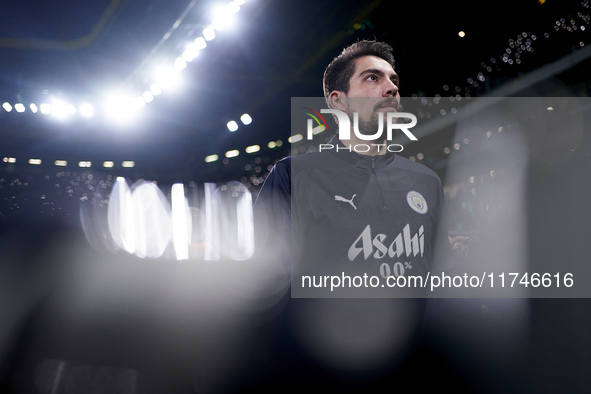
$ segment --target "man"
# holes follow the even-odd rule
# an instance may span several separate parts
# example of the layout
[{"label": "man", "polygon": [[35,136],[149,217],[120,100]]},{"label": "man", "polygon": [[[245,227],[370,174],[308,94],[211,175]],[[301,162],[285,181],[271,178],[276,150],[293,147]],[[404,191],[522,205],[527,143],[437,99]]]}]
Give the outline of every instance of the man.
[{"label": "man", "polygon": [[[328,296],[363,297],[381,295],[393,285],[385,281],[392,276],[426,276],[431,269],[435,235],[443,200],[441,181],[435,173],[424,166],[396,155],[387,146],[386,133],[376,133],[389,113],[400,112],[399,78],[395,71],[392,49],[388,44],[372,41],[360,41],[347,48],[329,64],[324,73],[324,96],[329,107],[346,113],[350,120],[350,138],[339,140],[337,134],[327,146],[335,148],[285,159],[277,163],[267,179],[257,199],[257,211],[263,223],[259,237],[264,253],[286,265],[292,264],[292,296],[301,297]],[[363,283],[358,287],[353,275],[362,275]],[[291,240],[291,257],[288,247],[286,240]]]},{"label": "man", "polygon": [[[390,45],[373,41],[360,41],[347,48],[329,64],[324,73],[324,96],[329,107],[347,114],[351,129],[350,138],[341,140],[336,135],[327,145],[335,148],[283,159],[275,165],[260,192],[255,205],[257,256],[253,261],[267,277],[267,292],[273,291],[274,297],[285,296],[277,305],[280,312],[272,325],[260,330],[260,343],[268,343],[268,362],[258,370],[260,381],[272,388],[275,381],[266,381],[270,376],[294,390],[307,391],[325,389],[342,392],[378,392],[395,387],[415,387],[416,379],[407,377],[398,366],[419,338],[425,302],[421,299],[397,298],[417,295],[417,288],[389,287],[386,281],[425,277],[431,269],[435,234],[443,200],[441,182],[435,173],[424,166],[396,155],[386,148],[385,136],[371,140],[388,113],[397,113],[400,109],[399,83]],[[291,288],[291,297],[284,292]]]}]

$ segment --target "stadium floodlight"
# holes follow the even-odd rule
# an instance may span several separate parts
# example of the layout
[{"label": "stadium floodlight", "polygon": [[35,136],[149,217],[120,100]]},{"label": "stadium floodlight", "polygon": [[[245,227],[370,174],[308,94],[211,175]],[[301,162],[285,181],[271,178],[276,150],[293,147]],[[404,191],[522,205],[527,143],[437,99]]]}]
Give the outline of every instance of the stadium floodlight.
[{"label": "stadium floodlight", "polygon": [[123,161],[122,163],[122,167],[125,168],[131,168],[135,167],[135,162],[133,161]]},{"label": "stadium floodlight", "polygon": [[40,106],[40,112],[45,115],[50,114],[51,112],[51,106],[47,103],[42,103]]},{"label": "stadium floodlight", "polygon": [[207,28],[203,30],[203,37],[204,37],[206,41],[210,41],[216,38],[215,32],[213,27],[207,27]]},{"label": "stadium floodlight", "polygon": [[245,0],[234,0],[234,4],[235,3],[240,6],[241,5],[245,4]]},{"label": "stadium floodlight", "polygon": [[71,112],[69,105],[65,102],[61,100],[55,99],[51,104],[51,114],[55,117],[56,117],[60,119],[65,119]]},{"label": "stadium floodlight", "polygon": [[112,161],[107,161],[103,162],[103,167],[106,168],[113,168],[114,166],[114,162]]},{"label": "stadium floodlight", "polygon": [[238,125],[235,121],[231,121],[227,123],[227,128],[232,132],[236,132],[234,131],[238,130]]},{"label": "stadium floodlight", "polygon": [[230,150],[231,151],[227,151],[225,154],[226,157],[229,158],[237,157],[239,154],[240,153],[239,150]]},{"label": "stadium floodlight", "polygon": [[30,106],[29,106],[32,113],[36,113],[38,112],[38,108],[36,104],[32,103],[31,102]]},{"label": "stadium floodlight", "polygon": [[194,42],[196,46],[197,50],[201,50],[205,48],[206,48],[207,44],[204,38],[203,37],[199,37],[195,39]]},{"label": "stadium floodlight", "polygon": [[67,161],[63,160],[57,160],[54,162],[55,166],[63,167],[67,166]]},{"label": "stadium floodlight", "polygon": [[131,120],[137,113],[137,103],[136,99],[127,95],[123,94],[118,94],[109,98],[106,102],[105,106],[107,114],[111,119],[120,122],[126,122]]},{"label": "stadium floodlight", "polygon": [[154,96],[158,96],[162,91],[160,85],[156,84],[152,84],[150,87],[150,91],[153,95]]},{"label": "stadium floodlight", "polygon": [[142,108],[144,107],[146,103],[143,97],[144,96],[138,96],[134,101],[136,108]]},{"label": "stadium floodlight", "polygon": [[261,150],[259,145],[253,145],[248,147],[245,150],[245,152],[251,154],[251,153],[255,153]]},{"label": "stadium floodlight", "polygon": [[183,59],[184,59],[188,62],[191,62],[194,58],[198,56],[199,52],[199,48],[198,50],[196,43],[191,43],[186,46],[185,50],[182,55]]},{"label": "stadium floodlight", "polygon": [[4,108],[6,112],[11,112],[13,107],[7,102],[5,102],[2,107]]},{"label": "stadium floodlight", "polygon": [[25,111],[25,106],[21,103],[16,103],[14,107],[17,112],[21,113]]},{"label": "stadium floodlight", "polygon": [[91,166],[91,162],[89,161],[80,161],[79,163],[79,167],[84,168],[90,168]]},{"label": "stadium floodlight", "polygon": [[277,147],[277,145],[275,141],[271,141],[267,144],[268,148],[272,149],[276,147]]},{"label": "stadium floodlight", "polygon": [[240,4],[237,2],[234,1],[229,3],[227,7],[229,11],[235,14],[239,12],[240,8]]},{"label": "stadium floodlight", "polygon": [[208,163],[217,161],[219,158],[220,157],[216,154],[214,154],[205,157],[205,162],[207,162]]},{"label": "stadium floodlight", "polygon": [[183,57],[179,57],[175,59],[174,66],[175,71],[179,72],[183,70],[187,67],[187,61]]},{"label": "stadium floodlight", "polygon": [[147,91],[143,93],[143,98],[145,102],[145,103],[149,103],[153,101],[154,97],[151,91]]},{"label": "stadium floodlight", "polygon": [[291,143],[295,143],[300,141],[303,140],[303,135],[301,134],[297,134],[288,138],[288,141]]},{"label": "stadium floodlight", "polygon": [[229,3],[227,7],[221,7],[217,8],[214,12],[214,18],[212,23],[212,27],[216,30],[220,31],[234,23],[234,16],[233,14],[237,12],[236,9],[237,7],[239,10],[239,6],[232,2],[233,3]]},{"label": "stadium floodlight", "polygon": [[246,113],[242,115],[240,119],[244,125],[250,125],[248,124],[252,123],[252,119],[250,115]]},{"label": "stadium floodlight", "polygon": [[184,51],[181,56],[186,62],[190,62],[195,58],[189,52],[185,51]]},{"label": "stadium floodlight", "polygon": [[42,162],[42,160],[40,159],[29,159],[29,164],[34,165],[40,165]]},{"label": "stadium floodlight", "polygon": [[94,113],[94,109],[92,105],[88,103],[82,103],[80,106],[80,112],[82,116],[87,117],[91,117]]},{"label": "stadium floodlight", "polygon": [[163,90],[172,90],[180,85],[180,79],[178,74],[173,67],[160,67],[154,72],[153,77],[156,84]]}]

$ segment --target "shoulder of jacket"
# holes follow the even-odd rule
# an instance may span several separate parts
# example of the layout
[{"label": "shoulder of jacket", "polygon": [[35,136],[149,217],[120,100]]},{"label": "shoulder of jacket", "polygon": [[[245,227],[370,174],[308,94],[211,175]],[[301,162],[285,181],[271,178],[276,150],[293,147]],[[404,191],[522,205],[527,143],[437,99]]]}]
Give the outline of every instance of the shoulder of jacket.
[{"label": "shoulder of jacket", "polygon": [[420,163],[415,162],[405,158],[397,155],[393,162],[396,167],[409,171],[435,179],[440,185],[441,183],[440,177],[432,170],[426,166]]}]

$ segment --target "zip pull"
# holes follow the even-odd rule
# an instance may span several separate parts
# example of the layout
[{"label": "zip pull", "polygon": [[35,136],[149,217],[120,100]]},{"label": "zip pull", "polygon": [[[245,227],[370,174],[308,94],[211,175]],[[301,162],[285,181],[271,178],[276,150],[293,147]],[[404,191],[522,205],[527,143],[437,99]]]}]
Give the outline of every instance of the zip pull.
[{"label": "zip pull", "polygon": [[372,157],[371,160],[371,168],[374,169],[375,169],[375,157]]}]

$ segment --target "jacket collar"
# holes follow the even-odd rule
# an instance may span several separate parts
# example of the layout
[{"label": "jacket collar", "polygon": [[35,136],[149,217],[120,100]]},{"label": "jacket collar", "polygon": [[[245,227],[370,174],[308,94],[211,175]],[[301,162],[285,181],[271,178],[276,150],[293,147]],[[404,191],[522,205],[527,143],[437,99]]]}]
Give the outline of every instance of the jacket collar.
[{"label": "jacket collar", "polygon": [[[340,159],[347,161],[361,168],[371,168],[372,159],[374,158],[375,166],[384,166],[388,165],[395,159],[396,155],[393,153],[388,151],[383,155],[371,156],[357,153],[352,149],[350,150],[339,140],[337,135],[334,135],[328,144],[332,145],[336,148],[328,150],[328,151]],[[367,144],[372,144],[369,140]],[[386,149],[385,145],[382,149]]]}]

